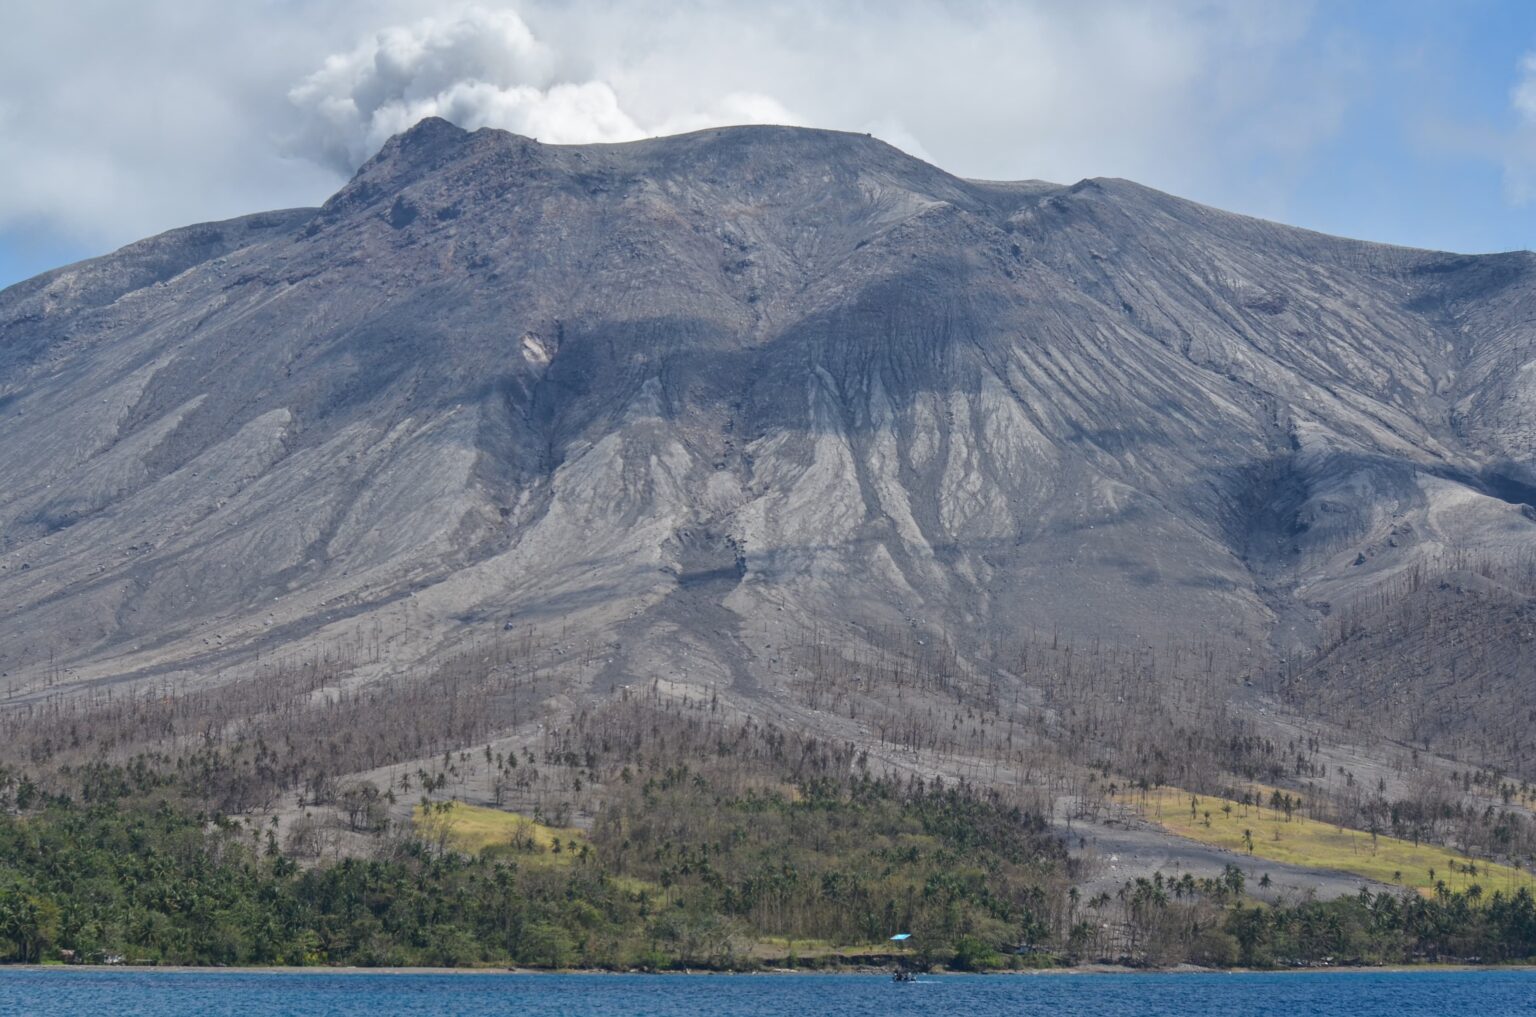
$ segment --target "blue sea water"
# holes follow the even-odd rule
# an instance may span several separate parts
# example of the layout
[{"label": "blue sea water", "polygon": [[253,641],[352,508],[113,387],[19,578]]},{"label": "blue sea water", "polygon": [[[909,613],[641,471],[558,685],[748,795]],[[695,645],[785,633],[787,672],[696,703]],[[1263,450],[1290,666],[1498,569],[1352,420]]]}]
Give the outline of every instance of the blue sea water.
[{"label": "blue sea water", "polygon": [[0,1015],[35,1017],[257,1017],[483,1017],[695,1017],[700,1014],[739,1017],[940,1017],[945,1014],[966,1017],[1279,1017],[1418,1017],[1536,1015],[1536,971],[1329,972],[1325,973],[993,976],[931,976],[914,985],[896,985],[883,976],[765,975],[761,976],[489,975],[55,971],[0,969]]}]

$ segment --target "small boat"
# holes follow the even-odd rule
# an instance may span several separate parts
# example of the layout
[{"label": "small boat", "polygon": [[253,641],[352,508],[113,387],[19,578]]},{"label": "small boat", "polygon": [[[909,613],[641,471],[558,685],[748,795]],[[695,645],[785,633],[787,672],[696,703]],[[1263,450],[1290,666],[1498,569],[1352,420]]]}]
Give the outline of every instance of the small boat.
[{"label": "small boat", "polygon": [[[897,965],[892,974],[892,981],[898,983],[911,983],[917,981],[917,973],[908,966],[909,962],[906,957],[896,958]],[[900,948],[905,948],[912,934],[904,932],[890,936],[888,941],[896,945]]]}]

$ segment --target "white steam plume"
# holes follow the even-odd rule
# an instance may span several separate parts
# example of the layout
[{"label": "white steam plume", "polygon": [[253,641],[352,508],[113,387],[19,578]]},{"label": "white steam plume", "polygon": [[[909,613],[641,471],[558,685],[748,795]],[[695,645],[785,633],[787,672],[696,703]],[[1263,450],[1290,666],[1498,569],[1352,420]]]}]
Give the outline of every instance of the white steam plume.
[{"label": "white steam plume", "polygon": [[539,40],[515,12],[470,6],[448,17],[432,17],[381,31],[349,52],[329,56],[322,67],[289,92],[289,99],[304,112],[306,123],[291,145],[297,154],[345,173],[355,169],[390,137],[428,116],[440,116],[464,128],[497,127],[556,144],[628,141],[652,135],[740,123],[797,124],[797,119],[772,97],[749,93],[729,93],[702,109],[674,113],[656,123],[639,123],[623,107],[613,87],[603,80],[584,80],[563,70],[561,55]]}]

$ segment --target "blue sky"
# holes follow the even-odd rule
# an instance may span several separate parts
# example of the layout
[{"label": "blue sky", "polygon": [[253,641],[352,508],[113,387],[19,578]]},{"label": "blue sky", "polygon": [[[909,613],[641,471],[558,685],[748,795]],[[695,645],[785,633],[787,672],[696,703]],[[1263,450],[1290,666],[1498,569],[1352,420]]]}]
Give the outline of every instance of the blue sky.
[{"label": "blue sky", "polygon": [[1213,205],[1362,239],[1472,252],[1536,247],[1536,3],[1531,0],[1341,0],[1325,3],[1243,0],[1038,0],[919,3],[915,0],[779,0],[771,5],[724,0],[463,0],[257,0],[220,6],[183,0],[55,0],[0,9],[0,286],[177,225],[323,200],[385,136],[427,112],[475,127],[490,124],[558,142],[611,141],[733,122],[781,122],[871,132],[962,176],[1070,180],[1120,175]]},{"label": "blue sky", "polygon": [[[1522,57],[1536,49],[1536,3],[1477,0],[1418,2],[1340,4],[1321,7],[1314,33],[1319,45],[1332,36],[1349,39],[1362,55],[1361,85],[1336,133],[1310,154],[1291,185],[1285,208],[1288,221],[1346,236],[1471,252],[1526,248],[1536,243],[1536,204],[1514,201],[1506,175],[1505,148],[1531,127],[1521,123],[1511,103],[1511,91],[1519,82]],[[1241,184],[1233,184],[1232,202],[1242,202]]]}]

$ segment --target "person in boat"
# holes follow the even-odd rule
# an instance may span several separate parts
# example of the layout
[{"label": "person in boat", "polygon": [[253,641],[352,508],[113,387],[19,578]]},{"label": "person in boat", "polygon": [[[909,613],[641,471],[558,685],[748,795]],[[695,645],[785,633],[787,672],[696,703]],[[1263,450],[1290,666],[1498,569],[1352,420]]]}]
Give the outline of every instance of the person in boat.
[{"label": "person in boat", "polygon": [[[915,982],[917,978],[916,972],[911,968],[909,958],[903,956],[898,958],[896,968],[893,972],[892,977],[893,982],[903,983],[908,982]],[[900,933],[890,937],[889,941],[900,947],[905,947],[910,937],[910,933]]]}]

